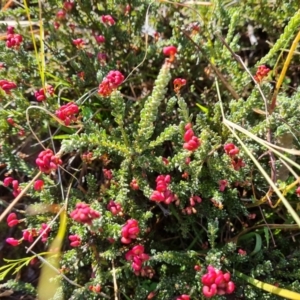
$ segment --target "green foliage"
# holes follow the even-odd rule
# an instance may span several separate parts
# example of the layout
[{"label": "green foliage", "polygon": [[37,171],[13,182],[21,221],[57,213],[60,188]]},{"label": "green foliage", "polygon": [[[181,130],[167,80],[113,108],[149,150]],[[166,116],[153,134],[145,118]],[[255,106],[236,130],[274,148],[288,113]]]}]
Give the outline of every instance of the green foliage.
[{"label": "green foliage", "polygon": [[[50,224],[51,229],[47,243],[38,242],[33,248],[36,253],[43,253],[57,234],[58,222],[52,220],[64,205],[69,216],[60,261],[62,282],[53,299],[112,299],[117,294],[118,299],[146,299],[152,291],[158,299],[175,299],[182,294],[189,294],[192,299],[203,299],[201,276],[205,274],[207,265],[230,272],[236,288],[232,299],[280,299],[277,295],[264,291],[245,279],[250,277],[299,293],[299,241],[294,236],[296,228],[286,227],[295,224],[253,163],[222,121],[220,99],[227,119],[241,126],[262,139],[286,148],[299,148],[299,118],[300,92],[296,76],[300,58],[296,54],[277,98],[275,110],[266,117],[266,103],[247,72],[235,59],[220,37],[224,39],[232,51],[239,55],[254,76],[258,65],[269,64],[273,71],[258,85],[268,103],[272,100],[276,80],[284,63],[284,50],[289,48],[299,26],[298,2],[268,1],[213,1],[208,5],[191,5],[192,1],[176,3],[160,1],[75,1],[72,10],[60,21],[56,14],[63,4],[59,1],[50,0],[42,6],[44,40],[40,41],[39,29],[32,35],[21,21],[27,18],[25,9],[20,7],[0,12],[2,19],[10,18],[20,22],[14,29],[23,36],[24,41],[18,49],[7,48],[4,40],[0,42],[1,59],[7,67],[0,67],[0,78],[15,82],[18,87],[7,93],[0,87],[0,149],[1,183],[8,175],[18,180],[22,191],[37,172],[36,157],[46,147],[61,155],[62,163],[58,170],[39,176],[46,183],[42,191],[28,190],[14,210],[22,221],[14,232],[1,225],[3,241],[11,234],[21,242],[18,249],[29,244],[21,238],[23,229],[36,229],[36,239],[42,223]],[[248,137],[238,135],[279,187],[295,210],[299,210],[299,200],[296,193],[297,183],[289,187],[298,177],[276,157],[272,157],[265,148]],[[27,267],[31,259],[15,251],[9,254],[0,267],[2,280]],[[91,224],[81,224],[69,215],[79,202],[85,202],[102,215]],[[171,204],[151,200],[158,175],[170,175],[169,191],[174,198]],[[124,82],[105,97],[97,92],[98,86],[111,70],[119,70],[125,77]],[[135,273],[125,255],[136,245],[142,245],[150,258],[144,262],[142,271]],[[81,109],[70,125],[53,116],[61,106],[73,101]],[[139,233],[129,244],[121,242],[122,228],[130,218],[138,221]],[[187,150],[185,132],[189,122],[201,145],[193,151]],[[39,103],[33,93],[42,88],[44,78],[46,86],[53,85],[54,93],[46,93],[46,100]],[[33,287],[14,280],[6,283],[6,287],[35,294]],[[163,47],[175,45],[178,51],[174,59],[164,56]],[[13,188],[2,186],[4,208],[12,197]],[[239,148],[238,155],[228,155],[223,148],[230,142]],[[31,19],[38,20],[40,11],[35,2],[29,6]],[[102,15],[111,15],[117,23],[111,26],[100,21]],[[71,248],[69,235],[79,235],[81,245]],[[183,78],[188,82],[178,90],[174,89],[174,78]],[[258,44],[250,44],[248,25],[253,27]],[[122,208],[116,213],[109,208],[111,200]],[[217,98],[216,79],[221,83],[221,99]],[[73,40],[83,38],[83,47],[75,47]],[[105,41],[97,43],[94,35],[104,35]],[[32,37],[41,53],[34,54]],[[194,271],[194,265],[201,265],[201,271]],[[297,164],[299,158],[289,155]],[[7,118],[13,118],[14,123],[8,123]],[[41,73],[44,58],[45,72]],[[240,158],[243,164],[237,167]],[[224,295],[214,299],[225,299]],[[235,275],[242,273],[248,277]]]}]

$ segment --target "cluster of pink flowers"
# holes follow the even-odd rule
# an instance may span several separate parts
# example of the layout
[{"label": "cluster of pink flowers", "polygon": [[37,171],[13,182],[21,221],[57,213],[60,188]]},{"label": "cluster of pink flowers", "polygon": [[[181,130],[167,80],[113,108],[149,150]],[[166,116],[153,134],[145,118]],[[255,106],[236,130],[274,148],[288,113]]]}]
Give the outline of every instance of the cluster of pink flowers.
[{"label": "cluster of pink flowers", "polygon": [[77,49],[82,49],[84,47],[85,43],[83,39],[82,38],[79,38],[72,40],[73,45],[75,45]]},{"label": "cluster of pink flowers", "polygon": [[297,187],[296,191],[295,191],[297,196],[300,197],[300,186],[298,187]]},{"label": "cluster of pink flowers", "polygon": [[79,108],[77,104],[73,102],[70,102],[65,105],[63,105],[57,110],[56,110],[55,114],[59,119],[63,121],[66,126],[68,126],[70,123],[78,121],[76,116],[79,112]]},{"label": "cluster of pink flowers", "polygon": [[102,15],[101,18],[100,17],[102,23],[106,25],[113,26],[111,25],[115,25],[115,21],[111,15]]},{"label": "cluster of pink flowers", "polygon": [[40,89],[34,92],[34,95],[38,102],[40,102],[45,101],[47,97],[46,93],[51,96],[55,95],[54,94],[54,90],[53,86],[49,85],[48,84],[44,90],[44,88],[40,88]]},{"label": "cluster of pink flowers", "polygon": [[[23,230],[22,236],[23,235],[22,239],[18,240],[11,237],[6,239],[6,242],[12,246],[18,246],[23,240],[28,242],[31,243],[34,241],[34,238],[41,234],[42,238],[41,237],[42,242],[46,242],[48,238],[49,234],[51,230],[49,226],[47,224],[43,223],[39,231],[36,230],[38,229],[32,228]],[[10,227],[17,225],[20,221],[16,219],[15,213],[11,213],[7,218],[7,222]]]},{"label": "cluster of pink flowers", "polygon": [[175,56],[177,52],[177,47],[176,47],[172,45],[170,46],[164,47],[163,49],[163,53],[164,55],[169,57],[170,58],[166,61],[171,63],[175,60]]},{"label": "cluster of pink flowers", "polygon": [[19,48],[23,40],[22,36],[20,34],[16,34],[13,26],[8,26],[7,28],[6,45],[8,48],[12,48],[17,49]]},{"label": "cluster of pink flowers", "polygon": [[194,207],[197,203],[201,203],[202,201],[201,197],[197,196],[192,196],[191,198],[190,196],[189,203],[190,201],[190,206],[188,206],[182,210],[182,213],[190,215],[190,214],[198,212],[197,211]]},{"label": "cluster of pink flowers", "polygon": [[105,179],[110,180],[113,178],[113,174],[111,170],[109,169],[103,169],[103,171]]},{"label": "cluster of pink flowers", "polygon": [[123,226],[121,232],[121,241],[123,244],[127,244],[131,243],[133,239],[136,239],[140,231],[138,221],[134,219],[129,219]]},{"label": "cluster of pink flowers", "polygon": [[174,201],[176,200],[175,196],[168,188],[169,183],[170,185],[171,180],[171,176],[169,175],[159,175],[156,179],[156,188],[153,192],[150,198],[150,200],[158,202],[164,202],[165,204],[169,204]]},{"label": "cluster of pink flowers", "polygon": [[55,170],[59,167],[58,166],[62,164],[62,160],[58,157],[54,155],[53,151],[51,149],[47,149],[45,150],[40,152],[37,159],[36,158],[36,163],[39,168],[41,172],[48,174],[52,172],[51,171]]},{"label": "cluster of pink flowers", "polygon": [[17,223],[18,225],[20,221],[17,219],[17,215],[14,213],[10,213],[7,218],[7,223],[9,227],[13,227],[17,225]]},{"label": "cluster of pink flowers", "polygon": [[82,154],[81,157],[82,161],[87,164],[91,164],[93,157],[93,152],[86,152]]},{"label": "cluster of pink flowers", "polygon": [[36,229],[32,228],[33,229],[27,229],[23,231],[23,240],[28,241],[30,243],[32,243],[34,239],[34,237],[38,236],[37,235],[37,233]]},{"label": "cluster of pink flowers", "polygon": [[264,65],[260,65],[262,66],[259,66],[257,70],[255,76],[254,74],[254,78],[257,83],[261,83],[266,76],[267,76],[270,71],[270,69]]},{"label": "cluster of pink flowers", "polygon": [[81,239],[76,233],[75,235],[71,235],[68,237],[70,241],[70,246],[73,247],[79,247],[81,244]]},{"label": "cluster of pink flowers", "polygon": [[111,200],[110,201],[107,206],[107,209],[110,210],[113,215],[117,215],[121,213],[122,209],[122,208],[121,204],[114,202],[116,201]]},{"label": "cluster of pink flowers", "polygon": [[192,127],[191,123],[188,123],[185,127],[185,131],[184,138],[185,144],[184,142],[183,148],[188,150],[190,151],[194,151],[198,149],[201,144],[201,143],[198,137],[196,137],[192,128]]},{"label": "cluster of pink flowers", "polygon": [[239,169],[245,166],[245,164],[242,158],[240,158],[237,156],[239,153],[239,148],[237,147],[232,143],[229,143],[224,145],[224,149],[227,155],[231,158],[231,162],[233,167],[236,171],[241,170]]},{"label": "cluster of pink flowers", "polygon": [[144,262],[149,260],[149,255],[144,253],[144,246],[140,245],[137,245],[135,246],[125,254],[125,259],[132,262],[132,267],[136,275],[140,275],[143,268],[142,266]]},{"label": "cluster of pink flowers", "polygon": [[42,242],[46,242],[48,238],[49,234],[51,230],[51,229],[46,223],[42,223],[41,228],[39,231],[39,234],[42,234]]},{"label": "cluster of pink flowers", "polygon": [[207,269],[207,273],[203,275],[201,280],[203,284],[204,285],[202,290],[205,297],[210,298],[216,295],[221,295],[230,294],[234,292],[235,288],[235,284],[231,281],[230,280],[231,276],[229,272],[225,273],[224,273],[220,270],[215,269],[213,266],[208,266]]},{"label": "cluster of pink flowers", "polygon": [[76,204],[76,208],[70,214],[71,218],[77,222],[85,224],[91,225],[93,220],[98,218],[100,217],[100,213],[92,209],[88,204],[82,202]]},{"label": "cluster of pink flowers", "polygon": [[139,186],[137,181],[134,177],[130,183],[130,186],[132,190],[139,190]]},{"label": "cluster of pink flowers", "polygon": [[13,193],[12,191],[14,197],[16,197],[20,194],[21,190],[20,186],[19,188],[19,184],[18,180],[13,179],[15,178],[10,177],[6,177],[3,182],[3,184],[6,188],[7,187],[11,185],[13,189]]},{"label": "cluster of pink flowers", "polygon": [[186,85],[186,80],[181,78],[178,78],[174,79],[173,83],[174,87],[174,90],[176,93],[180,93],[179,92],[182,86]]},{"label": "cluster of pink flowers", "polygon": [[123,83],[124,79],[124,77],[122,73],[118,71],[110,71],[100,84],[98,90],[98,92],[101,96],[106,97],[110,95],[114,89],[115,89]]},{"label": "cluster of pink flowers", "polygon": [[3,91],[7,94],[10,94],[12,89],[18,88],[17,87],[17,85],[13,82],[3,79],[1,80],[0,81],[0,86],[2,90],[5,90]]}]

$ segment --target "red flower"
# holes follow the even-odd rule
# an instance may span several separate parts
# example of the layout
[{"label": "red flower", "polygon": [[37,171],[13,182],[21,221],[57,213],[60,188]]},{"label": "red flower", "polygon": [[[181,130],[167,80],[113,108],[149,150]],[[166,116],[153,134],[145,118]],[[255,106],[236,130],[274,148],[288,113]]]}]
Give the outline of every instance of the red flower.
[{"label": "red flower", "polygon": [[11,184],[14,179],[11,177],[7,177],[3,180],[3,184],[6,188],[7,187]]},{"label": "red flower", "polygon": [[102,15],[100,19],[101,19],[101,21],[103,24],[111,26],[115,24],[115,21],[111,15]]},{"label": "red flower", "polygon": [[201,280],[203,284],[204,285],[202,290],[205,297],[210,298],[216,295],[221,295],[230,294],[234,292],[235,287],[234,283],[230,280],[230,273],[224,273],[220,270],[218,270],[211,266],[207,266],[207,273],[203,275]]},{"label": "red flower", "polygon": [[122,206],[118,203],[117,203],[112,200],[108,203],[107,207],[108,211],[109,209],[113,215],[115,215],[119,214],[122,210]]},{"label": "red flower", "polygon": [[55,115],[61,120],[65,122],[63,123],[67,126],[71,123],[78,121],[76,116],[79,112],[79,108],[77,104],[73,102],[70,102],[65,105],[62,105],[57,111],[56,109]]},{"label": "red flower", "polygon": [[228,184],[228,181],[226,180],[220,180],[219,183],[219,190],[222,192],[224,192],[225,189]]},{"label": "red flower", "polygon": [[72,43],[79,49],[83,48],[83,47],[85,43],[83,40],[84,39],[79,38],[72,41]]},{"label": "red flower", "polygon": [[270,73],[270,69],[264,65],[260,65],[262,66],[259,66],[255,75],[254,74],[254,78],[257,83],[261,83],[266,76],[267,78],[269,71]]},{"label": "red flower", "polygon": [[81,245],[81,240],[79,236],[77,235],[70,235],[69,238],[70,242],[71,240],[70,246],[73,247],[77,247]]},{"label": "red flower", "polygon": [[124,244],[128,244],[133,240],[131,239],[136,239],[138,234],[139,234],[140,230],[138,226],[138,221],[134,219],[129,219],[123,226],[121,232],[121,237],[122,235],[121,242]]},{"label": "red flower", "polygon": [[94,35],[95,41],[96,39],[97,44],[101,44],[105,42],[105,37],[102,35]]},{"label": "red flower", "polygon": [[186,80],[181,78],[177,78],[175,79],[174,79],[173,83],[174,87],[174,91],[177,93],[179,92],[182,86],[186,85]]},{"label": "red flower", "polygon": [[56,14],[56,18],[59,20],[63,20],[66,19],[66,11],[62,9],[60,9]]},{"label": "red flower", "polygon": [[45,90],[43,88],[39,89],[40,90],[34,92],[34,96],[36,97],[37,101],[41,102],[45,100],[46,100]]},{"label": "red flower", "polygon": [[70,1],[65,1],[63,4],[63,8],[67,11],[71,11],[73,8],[75,3]]},{"label": "red flower", "polygon": [[110,95],[114,89],[115,89],[124,82],[124,77],[122,73],[118,71],[110,71],[100,84],[98,90],[98,92],[101,96],[106,97]]},{"label": "red flower", "polygon": [[81,202],[82,203],[77,203],[76,206],[75,210],[70,213],[71,218],[75,221],[81,223],[91,225],[93,220],[98,218],[100,217],[100,213],[92,209],[88,204]]},{"label": "red flower", "polygon": [[17,240],[13,238],[8,238],[7,237],[6,242],[12,246],[18,246],[19,244],[19,240]]},{"label": "red flower", "polygon": [[164,55],[169,57],[169,59],[167,61],[171,63],[172,62],[175,60],[175,56],[177,52],[177,48],[174,46],[168,46],[163,48],[163,53]]},{"label": "red flower", "polygon": [[53,152],[51,149],[47,149],[39,153],[37,160],[36,158],[36,163],[39,168],[41,172],[48,174],[52,171],[57,169],[59,165],[63,164],[62,163],[61,159],[53,154]]},{"label": "red flower", "polygon": [[183,146],[184,149],[186,149],[190,151],[194,151],[198,149],[201,144],[201,143],[198,137],[195,136],[194,132],[190,123],[188,123],[185,127],[186,133],[185,131],[184,138],[183,136],[185,142]]},{"label": "red flower", "polygon": [[18,224],[19,224],[19,219],[18,221],[17,217],[15,213],[10,213],[7,218],[7,223],[9,227],[12,227]]},{"label": "red flower", "polygon": [[6,94],[10,94],[10,91],[13,89],[17,88],[17,85],[14,83],[7,80],[0,80],[0,87],[4,90]]},{"label": "red flower", "polygon": [[173,46],[166,46],[168,47],[164,47],[163,50],[163,54],[166,56],[174,56],[177,52],[177,47]]},{"label": "red flower", "polygon": [[44,185],[44,181],[42,180],[36,180],[34,183],[34,190],[39,191],[41,191],[43,189]]}]

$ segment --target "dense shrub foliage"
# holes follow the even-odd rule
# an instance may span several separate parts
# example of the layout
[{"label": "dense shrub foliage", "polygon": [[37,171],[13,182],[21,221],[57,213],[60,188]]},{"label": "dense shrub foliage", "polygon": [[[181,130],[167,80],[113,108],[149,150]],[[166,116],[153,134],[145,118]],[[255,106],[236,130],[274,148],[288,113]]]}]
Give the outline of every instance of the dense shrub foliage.
[{"label": "dense shrub foliage", "polygon": [[[280,147],[297,149],[299,145],[299,55],[295,54],[282,83],[280,76],[300,24],[299,1],[187,1],[183,4],[176,1],[59,1],[49,0],[12,7],[1,12],[1,20],[10,20],[9,25],[1,24],[3,37],[0,43],[0,144],[2,212],[17,197],[16,205],[2,216],[1,231],[5,253],[0,271],[7,288],[48,299],[278,299],[278,289],[268,294],[254,279],[291,292],[300,292],[298,225],[249,155],[253,155],[297,213],[299,206],[298,175],[290,166],[297,168],[297,154],[279,150],[291,159],[288,164],[249,135],[236,130],[231,131],[223,122],[225,118],[263,140]],[[43,295],[45,285],[52,286],[50,294]],[[52,265],[52,279],[44,271]],[[28,274],[28,270],[35,270],[35,281]],[[15,270],[21,272],[17,280],[13,274]]]}]

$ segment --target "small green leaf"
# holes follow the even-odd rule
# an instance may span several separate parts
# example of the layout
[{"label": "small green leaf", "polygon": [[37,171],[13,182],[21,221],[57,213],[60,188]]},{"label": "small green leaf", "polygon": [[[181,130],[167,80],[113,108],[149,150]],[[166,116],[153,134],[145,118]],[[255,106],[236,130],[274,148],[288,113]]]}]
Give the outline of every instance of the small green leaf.
[{"label": "small green leaf", "polygon": [[207,115],[209,114],[209,109],[207,107],[200,105],[202,104],[196,103],[196,106],[203,112]]}]

